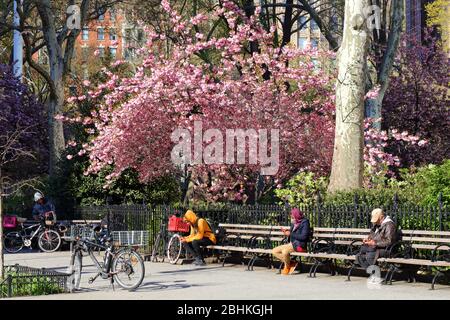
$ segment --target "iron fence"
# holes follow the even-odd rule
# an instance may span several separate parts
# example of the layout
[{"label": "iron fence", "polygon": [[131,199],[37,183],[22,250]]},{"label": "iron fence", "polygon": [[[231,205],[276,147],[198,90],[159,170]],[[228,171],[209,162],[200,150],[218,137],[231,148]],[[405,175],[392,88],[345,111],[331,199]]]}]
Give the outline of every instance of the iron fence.
[{"label": "iron fence", "polygon": [[4,273],[6,276],[4,280],[0,282],[0,298],[36,295],[44,295],[68,292],[67,280],[70,275],[43,268],[41,269],[17,265],[12,266],[4,266]]},{"label": "iron fence", "polygon": [[[143,230],[148,230],[148,248],[151,249],[162,223],[167,223],[168,217],[174,214],[180,216],[189,208],[185,207],[175,207],[167,205],[152,206],[148,205],[114,205],[110,206],[88,206],[76,208],[76,219],[109,219],[112,231]],[[290,221],[289,213],[291,208],[287,205],[283,206],[277,205],[229,205],[193,208],[199,217],[207,218],[218,223],[277,225],[289,225]],[[331,227],[370,228],[370,214],[374,207],[356,203],[349,205],[327,205],[319,204],[299,207],[310,220],[312,227]],[[424,206],[403,205],[395,204],[382,209],[396,222],[399,228],[413,230],[418,229],[435,231],[440,230],[450,231],[450,208],[441,205],[424,207]]]}]

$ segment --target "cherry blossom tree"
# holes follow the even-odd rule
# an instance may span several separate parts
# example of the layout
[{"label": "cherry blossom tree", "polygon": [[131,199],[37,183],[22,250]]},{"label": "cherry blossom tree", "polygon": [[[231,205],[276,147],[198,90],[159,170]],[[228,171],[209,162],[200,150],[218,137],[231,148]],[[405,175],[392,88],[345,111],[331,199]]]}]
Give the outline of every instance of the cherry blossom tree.
[{"label": "cherry blossom tree", "polygon": [[[195,26],[208,22],[208,16],[201,14],[189,20],[182,19],[164,0],[162,6],[170,17],[174,32],[179,33],[181,39],[173,48],[170,56],[166,58],[164,50],[164,36],[147,29],[148,43],[141,53],[145,58],[137,73],[130,77],[121,77],[108,70],[104,70],[109,80],[81,96],[68,98],[70,103],[86,101],[96,105],[90,117],[73,116],[65,119],[69,121],[83,123],[92,135],[92,140],[79,147],[78,156],[88,155],[92,164],[86,173],[95,173],[109,165],[114,165],[114,170],[107,178],[111,180],[118,177],[127,167],[138,171],[141,182],[148,182],[164,175],[178,173],[180,168],[173,164],[170,156],[175,143],[171,141],[171,134],[177,128],[186,128],[193,134],[195,121],[201,121],[204,132],[210,129],[216,129],[223,133],[228,129],[278,129],[280,141],[280,163],[278,172],[273,176],[263,177],[265,191],[270,190],[303,168],[324,175],[328,174],[330,169],[334,128],[334,105],[333,101],[334,75],[326,73],[321,66],[333,55],[310,49],[303,51],[287,47],[281,50],[273,45],[272,33],[267,33],[259,23],[257,15],[248,17],[232,2],[227,1],[211,15],[225,17],[231,31],[227,36],[205,40],[205,35],[196,31]],[[261,163],[228,165],[200,163],[189,167],[195,185],[196,197],[207,201],[228,200],[241,202],[251,198],[260,175]],[[199,63],[198,55],[207,51],[213,59],[213,63]],[[248,55],[248,42],[257,42],[259,50]],[[204,148],[209,141],[203,140]]]}]

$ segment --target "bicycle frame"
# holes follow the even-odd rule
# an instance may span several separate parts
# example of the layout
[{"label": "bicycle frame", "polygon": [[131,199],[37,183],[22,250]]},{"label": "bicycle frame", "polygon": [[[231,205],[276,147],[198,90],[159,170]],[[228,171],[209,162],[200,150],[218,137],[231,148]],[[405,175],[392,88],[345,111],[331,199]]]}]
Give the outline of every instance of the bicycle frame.
[{"label": "bicycle frame", "polygon": [[[22,228],[20,231],[20,235],[23,237],[21,238],[25,238],[29,240],[33,240],[39,233],[43,228],[41,224],[37,223],[25,228],[22,224]],[[38,227],[33,233],[33,231],[29,234],[28,235],[27,230],[28,230]]]},{"label": "bicycle frame", "polygon": [[[100,274],[105,279],[113,275],[110,271],[113,258],[116,254],[114,251],[114,245],[105,245],[95,242],[88,240],[80,240],[82,243],[81,247],[79,244],[75,247],[74,251],[78,251],[87,252],[89,256],[99,272],[99,273],[91,282]],[[103,259],[103,267],[100,263],[95,256],[94,252],[96,249],[105,250],[105,256]]]}]

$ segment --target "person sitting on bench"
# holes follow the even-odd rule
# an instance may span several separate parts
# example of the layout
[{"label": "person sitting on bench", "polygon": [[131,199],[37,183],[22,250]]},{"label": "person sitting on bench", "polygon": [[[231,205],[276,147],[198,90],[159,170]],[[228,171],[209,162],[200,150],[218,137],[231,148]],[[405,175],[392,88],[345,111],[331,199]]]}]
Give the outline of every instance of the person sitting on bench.
[{"label": "person sitting on bench", "polygon": [[217,241],[215,236],[211,228],[206,220],[202,218],[198,218],[192,210],[188,210],[184,216],[184,220],[190,224],[190,236],[181,238],[183,244],[187,251],[191,253],[195,258],[194,264],[199,266],[203,266],[206,264],[203,258],[202,251],[202,246],[214,245]]},{"label": "person sitting on bench", "polygon": [[291,211],[291,222],[292,224],[289,230],[282,228],[284,235],[288,237],[288,244],[282,245],[277,247],[272,250],[273,255],[284,263],[284,268],[281,273],[281,274],[285,275],[292,274],[295,270],[299,262],[291,262],[290,257],[290,253],[297,251],[298,252],[306,252],[307,243],[310,237],[310,224],[308,219],[304,215],[298,208],[293,208]]},{"label": "person sitting on bench", "polygon": [[356,263],[363,268],[367,268],[371,265],[375,264],[378,258],[384,256],[388,247],[394,244],[396,236],[396,227],[394,221],[388,216],[386,216],[382,209],[377,208],[372,211],[371,216],[371,222],[373,226],[369,235],[368,238],[363,240],[363,245],[361,246],[360,253],[356,255]]}]

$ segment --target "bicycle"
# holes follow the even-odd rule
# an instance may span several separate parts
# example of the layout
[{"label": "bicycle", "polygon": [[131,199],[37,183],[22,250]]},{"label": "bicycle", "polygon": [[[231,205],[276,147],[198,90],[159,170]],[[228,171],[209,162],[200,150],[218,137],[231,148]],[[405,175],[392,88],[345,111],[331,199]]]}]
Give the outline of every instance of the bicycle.
[{"label": "bicycle", "polygon": [[156,238],[152,251],[151,258],[151,262],[160,262],[157,260],[161,259],[161,262],[164,262],[166,255],[167,245],[169,236],[168,232],[166,228],[167,227],[165,223],[161,223],[160,228],[160,230]]},{"label": "bicycle", "polygon": [[[39,247],[41,251],[49,253],[54,252],[59,249],[62,240],[60,234],[51,228],[56,220],[56,216],[54,212],[46,212],[39,222],[28,227],[24,227],[23,222],[19,224],[21,229],[18,231],[12,231],[6,234],[4,238],[4,246],[6,251],[10,253],[16,253],[20,251],[25,247],[31,248],[33,239],[37,238]],[[49,219],[51,215],[52,219]]]},{"label": "bicycle", "polygon": [[[114,245],[113,240],[107,233],[100,240],[97,235],[103,230],[98,226],[93,228],[95,236],[94,241],[77,237],[71,257],[69,268],[70,276],[68,282],[72,292],[80,288],[83,253],[87,254],[91,259],[95,266],[98,272],[95,276],[89,279],[89,284],[91,284],[100,276],[105,280],[109,279],[113,288],[115,280],[123,289],[134,290],[140,286],[145,276],[145,268],[143,258],[132,248],[122,248],[117,249]],[[93,254],[96,249],[105,251],[103,262],[99,262]],[[129,283],[126,282],[128,279]]]}]

